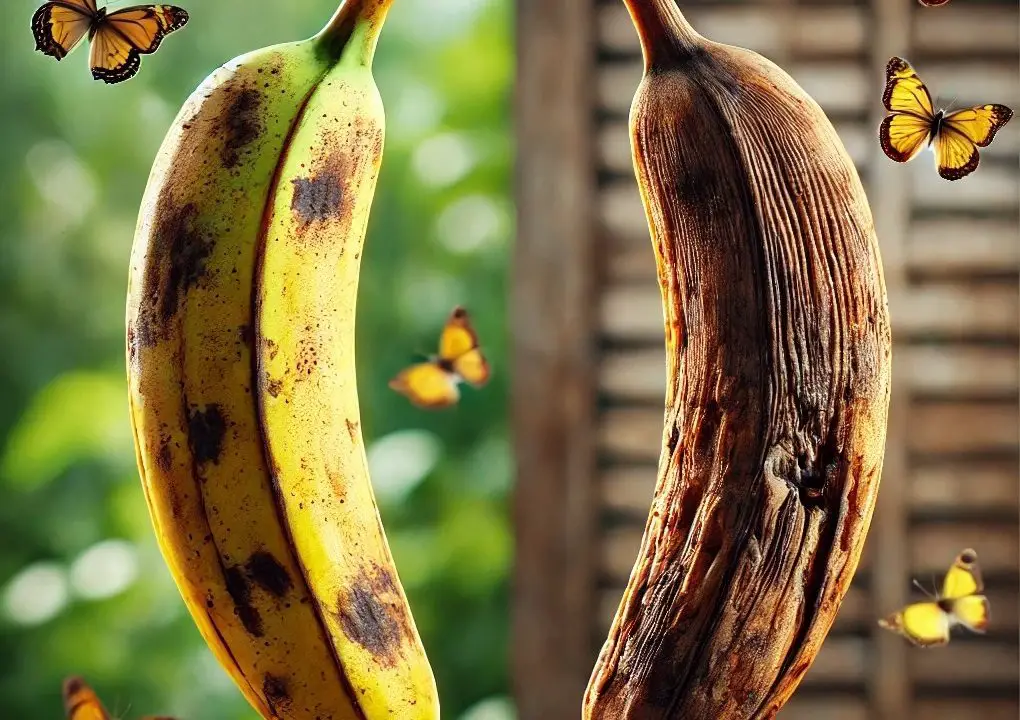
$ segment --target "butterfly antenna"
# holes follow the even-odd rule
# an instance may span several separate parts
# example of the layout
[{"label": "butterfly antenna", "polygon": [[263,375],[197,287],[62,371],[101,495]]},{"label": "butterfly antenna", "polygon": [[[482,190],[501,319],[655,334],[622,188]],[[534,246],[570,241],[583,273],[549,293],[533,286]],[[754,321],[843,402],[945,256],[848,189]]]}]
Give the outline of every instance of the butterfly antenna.
[{"label": "butterfly antenna", "polygon": [[926,597],[934,599],[935,596],[916,579],[912,580],[912,585],[922,592]]}]

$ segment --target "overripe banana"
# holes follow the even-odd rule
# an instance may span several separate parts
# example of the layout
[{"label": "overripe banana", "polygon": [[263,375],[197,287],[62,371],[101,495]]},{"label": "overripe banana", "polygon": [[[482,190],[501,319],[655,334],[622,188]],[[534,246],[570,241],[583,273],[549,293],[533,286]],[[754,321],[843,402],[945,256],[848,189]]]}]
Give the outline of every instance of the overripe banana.
[{"label": "overripe banana", "polygon": [[311,40],[269,47],[231,60],[204,81],[182,108],[160,149],[146,188],[131,258],[127,318],[127,349],[132,423],[145,495],[161,549],[201,634],[252,705],[266,718],[321,720],[394,718],[431,720],[439,716],[435,683],[388,548],[371,489],[360,426],[354,362],[354,317],[361,249],[383,148],[384,116],[370,65],[391,0],[346,0],[326,27]]},{"label": "overripe banana", "polygon": [[694,32],[672,0],[625,0],[644,47],[645,73],[631,107],[630,125],[634,165],[650,229],[663,301],[668,365],[666,411],[657,483],[638,558],[584,698],[584,718],[715,719],[773,718],[808,669],[833,620],[858,563],[876,497],[883,456],[890,383],[891,338],[883,276],[871,213],[855,168],[823,111],[783,70],[753,52],[711,42]]}]

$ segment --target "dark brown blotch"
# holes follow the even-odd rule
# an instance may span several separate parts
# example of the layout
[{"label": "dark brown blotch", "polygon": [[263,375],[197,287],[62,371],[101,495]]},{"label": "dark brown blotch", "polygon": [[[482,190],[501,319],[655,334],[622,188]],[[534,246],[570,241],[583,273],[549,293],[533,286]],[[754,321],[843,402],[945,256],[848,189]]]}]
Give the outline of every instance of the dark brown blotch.
[{"label": "dark brown blotch", "polygon": [[226,421],[222,412],[217,404],[210,404],[204,410],[194,409],[189,413],[188,424],[188,431],[189,445],[196,461],[200,464],[211,461],[217,462],[221,453],[226,429]]},{"label": "dark brown blotch", "polygon": [[264,633],[260,614],[251,601],[251,587],[249,581],[240,567],[234,566],[224,570],[226,588],[234,604],[235,613],[248,633],[255,637],[262,637]]},{"label": "dark brown blotch", "polygon": [[158,468],[164,472],[170,472],[172,465],[172,455],[170,446],[171,440],[169,436],[162,436],[160,440],[159,447],[156,456],[156,463]]},{"label": "dark brown blotch", "polygon": [[283,384],[281,380],[273,379],[267,376],[265,378],[265,390],[271,397],[275,398],[279,396],[282,391]]},{"label": "dark brown blotch", "polygon": [[268,673],[265,673],[262,688],[267,704],[273,715],[283,717],[293,701],[290,695],[285,679]]},{"label": "dark brown blotch", "polygon": [[272,554],[261,549],[251,555],[245,566],[249,579],[275,597],[282,598],[293,586],[293,582],[287,571]]},{"label": "dark brown blotch", "polygon": [[164,192],[156,205],[152,247],[145,275],[145,299],[141,305],[135,324],[136,341],[143,347],[151,347],[168,336],[168,326],[178,312],[182,296],[191,288],[197,285],[206,272],[205,263],[211,251],[211,243],[193,226],[198,210],[192,202],[177,208],[169,192]]},{"label": "dark brown blotch", "polygon": [[387,569],[373,566],[370,571],[363,569],[347,591],[340,594],[336,614],[342,629],[349,639],[367,649],[382,667],[394,667],[399,660],[402,640],[410,634],[408,623],[399,601],[400,596],[394,579]]},{"label": "dark brown blotch", "polygon": [[359,423],[358,421],[354,421],[350,419],[346,419],[346,425],[351,441],[356,443],[358,441]]},{"label": "dark brown blotch", "polygon": [[259,115],[265,98],[258,90],[251,88],[243,88],[237,92],[227,106],[221,121],[225,137],[225,141],[220,153],[222,163],[225,168],[234,168],[240,163],[242,150],[258,138],[265,128]]},{"label": "dark brown blotch", "polygon": [[294,191],[292,202],[292,211],[299,221],[305,225],[340,216],[345,196],[344,178],[337,166],[330,163],[315,176],[293,179]]}]

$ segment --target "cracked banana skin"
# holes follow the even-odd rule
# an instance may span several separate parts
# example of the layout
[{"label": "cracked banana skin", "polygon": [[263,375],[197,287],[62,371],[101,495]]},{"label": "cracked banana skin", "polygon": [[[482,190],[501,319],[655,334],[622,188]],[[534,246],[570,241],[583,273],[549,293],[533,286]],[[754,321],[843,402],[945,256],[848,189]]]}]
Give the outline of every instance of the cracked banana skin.
[{"label": "cracked banana skin", "polygon": [[309,40],[269,47],[235,58],[211,74],[186,102],[160,148],[145,192],[131,256],[127,310],[127,356],[131,417],[142,484],[159,546],[201,634],[253,707],[265,718],[321,720],[431,719],[440,717],[435,682],[387,545],[370,483],[361,432],[354,359],[354,320],[361,252],[383,149],[384,111],[370,70],[377,40],[392,0],[345,0],[325,29]]}]

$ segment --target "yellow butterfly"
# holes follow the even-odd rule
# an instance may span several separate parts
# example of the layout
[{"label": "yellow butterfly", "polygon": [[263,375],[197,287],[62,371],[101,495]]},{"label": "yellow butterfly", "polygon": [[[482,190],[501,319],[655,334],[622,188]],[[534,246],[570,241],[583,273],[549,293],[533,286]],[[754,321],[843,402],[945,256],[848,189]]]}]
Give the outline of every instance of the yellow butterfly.
[{"label": "yellow butterfly", "polygon": [[980,594],[983,590],[983,584],[975,550],[967,549],[958,555],[944,579],[942,591],[929,601],[911,604],[879,621],[880,626],[902,635],[915,645],[923,647],[943,645],[949,642],[951,628],[960,625],[974,632],[984,633],[989,620],[989,604],[987,598]]},{"label": "yellow butterfly", "polygon": [[[111,720],[111,716],[106,710],[92,688],[80,677],[72,676],[64,680],[62,692],[67,720]],[[142,720],[174,720],[173,718],[162,716],[150,716]]]},{"label": "yellow butterfly", "polygon": [[932,145],[939,175],[948,180],[957,180],[973,172],[979,165],[978,147],[985,147],[991,143],[997,131],[1011,119],[1013,111],[1004,105],[992,104],[977,106],[948,113],[944,110],[934,111],[931,95],[912,67],[902,58],[894,57],[887,63],[886,84],[882,104],[892,113],[883,120],[880,129],[881,147],[889,158],[898,162],[908,162],[928,145]]},{"label": "yellow butterfly", "polygon": [[186,10],[170,5],[139,5],[108,13],[106,7],[97,8],[96,0],[53,0],[42,5],[33,16],[32,25],[37,50],[60,60],[73,50],[87,34],[90,44],[90,64],[93,77],[109,84],[122,82],[134,76],[140,67],[141,55],[155,53],[165,36],[183,27],[190,20]]},{"label": "yellow butterfly", "polygon": [[403,370],[389,383],[389,387],[409,398],[412,403],[422,408],[433,409],[447,407],[456,403],[460,398],[458,382],[465,381],[475,387],[482,387],[490,378],[490,368],[479,347],[476,333],[472,327],[466,310],[458,306],[452,311],[441,334],[438,355],[426,362],[413,365]]}]

